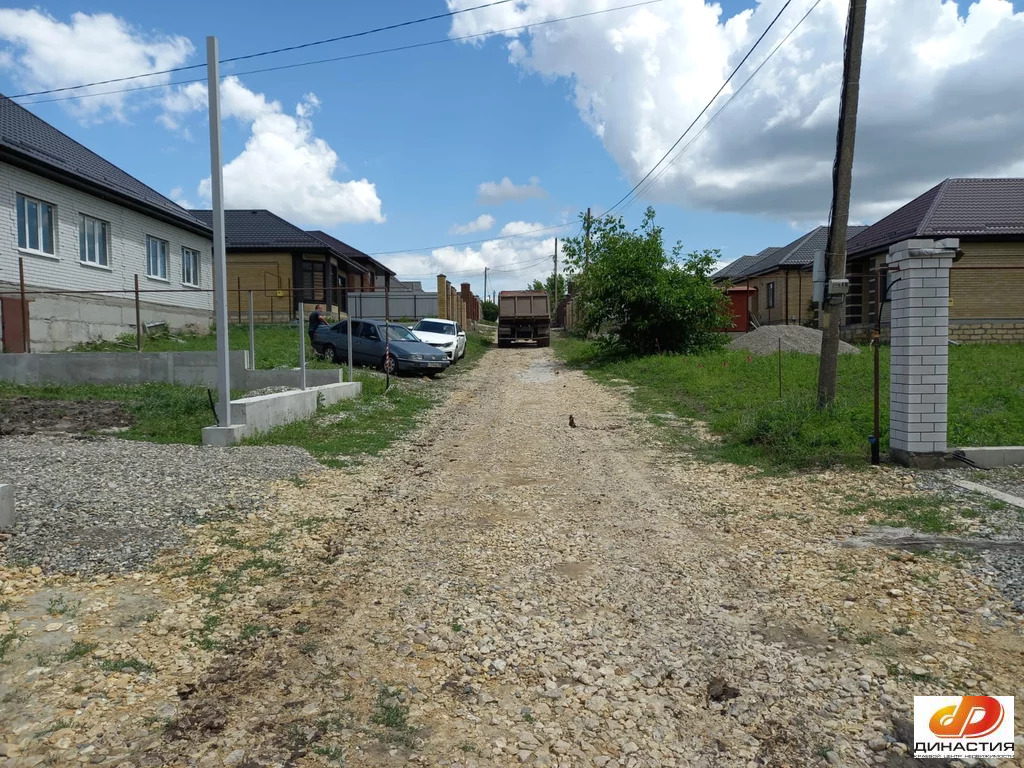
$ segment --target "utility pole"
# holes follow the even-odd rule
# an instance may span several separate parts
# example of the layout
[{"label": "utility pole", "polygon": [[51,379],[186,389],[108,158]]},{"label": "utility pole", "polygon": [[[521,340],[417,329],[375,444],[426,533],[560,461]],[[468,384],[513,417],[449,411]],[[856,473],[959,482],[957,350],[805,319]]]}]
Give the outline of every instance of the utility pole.
[{"label": "utility pole", "polygon": [[[219,90],[218,39],[214,36],[207,36],[208,93],[211,165],[214,295],[214,313],[217,337],[216,341],[220,414],[219,427],[232,426],[229,362],[225,222],[223,191],[223,172],[221,150],[221,120]],[[302,319],[300,313],[299,324],[301,333]]]},{"label": "utility pole", "polygon": [[487,279],[488,267],[485,266],[484,271],[484,289],[483,293],[485,302],[487,299]]},{"label": "utility pole", "polygon": [[860,76],[867,0],[850,0],[845,43],[843,79],[837,140],[837,150],[833,173],[833,194],[829,233],[825,252],[828,280],[821,309],[823,326],[818,383],[818,409],[825,409],[835,401],[840,331],[845,312],[846,285],[833,281],[846,281],[846,244],[848,227]]},{"label": "utility pole", "polygon": [[585,228],[584,254],[585,256],[585,265],[589,265],[590,241],[591,217],[591,208],[588,207],[584,224]]},{"label": "utility pole", "polygon": [[554,250],[553,263],[554,265],[552,281],[552,301],[550,309],[553,325],[553,320],[556,314],[556,309],[558,298],[558,284],[557,280],[558,276],[558,238],[554,238]]}]

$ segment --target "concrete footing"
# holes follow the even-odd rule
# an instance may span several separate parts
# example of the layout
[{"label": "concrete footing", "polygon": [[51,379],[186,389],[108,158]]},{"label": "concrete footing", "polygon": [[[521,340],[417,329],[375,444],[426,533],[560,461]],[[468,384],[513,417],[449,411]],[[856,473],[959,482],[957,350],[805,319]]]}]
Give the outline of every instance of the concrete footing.
[{"label": "concrete footing", "polygon": [[204,445],[225,446],[236,444],[244,439],[270,430],[275,427],[308,418],[316,413],[319,407],[331,405],[345,399],[357,397],[361,393],[362,383],[341,383],[239,399],[231,402],[231,426],[206,427],[201,431]]},{"label": "concrete footing", "polygon": [[964,460],[960,462],[961,467],[964,464],[982,469],[992,469],[1005,466],[1024,465],[1024,446],[1010,446],[1000,447],[982,447],[964,448],[955,452],[954,456],[958,458],[962,456]]},{"label": "concrete footing", "polygon": [[13,486],[5,484],[0,484],[0,530],[12,528],[14,524],[14,490]]}]

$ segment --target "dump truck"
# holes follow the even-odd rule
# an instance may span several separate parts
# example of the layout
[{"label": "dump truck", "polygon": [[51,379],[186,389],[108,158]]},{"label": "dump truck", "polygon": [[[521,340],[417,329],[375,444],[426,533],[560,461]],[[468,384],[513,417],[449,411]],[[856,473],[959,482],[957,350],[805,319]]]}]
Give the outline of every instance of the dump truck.
[{"label": "dump truck", "polygon": [[499,292],[498,347],[508,347],[518,341],[534,341],[540,347],[547,347],[550,342],[550,309],[549,296],[547,291],[503,291]]}]

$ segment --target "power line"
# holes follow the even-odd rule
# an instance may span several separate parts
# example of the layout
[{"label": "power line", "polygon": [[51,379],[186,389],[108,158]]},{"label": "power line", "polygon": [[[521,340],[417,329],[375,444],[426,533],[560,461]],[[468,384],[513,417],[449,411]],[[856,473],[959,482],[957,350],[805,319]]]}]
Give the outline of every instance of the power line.
[{"label": "power line", "polygon": [[649,178],[677,147],[712,105],[753,53],[791,3],[793,0],[787,0],[768,26],[761,34],[750,49],[713,96],[691,123],[658,161],[627,193],[600,216],[606,216],[634,194],[633,193]]},{"label": "power line", "polygon": [[705,123],[693,138],[677,152],[673,158],[652,178],[651,178],[623,208],[623,212],[627,210],[664,176],[667,172],[682,156],[708,129],[711,125],[764,67],[771,59],[787,42],[808,17],[820,4],[823,0],[816,0],[813,4],[787,34],[772,50],[758,66],[723,104]]},{"label": "power line", "polygon": [[[308,48],[366,36],[378,33],[451,17],[470,12],[513,2],[513,0],[495,0],[484,4],[384,26],[345,35],[227,58],[218,61],[222,64],[229,63]],[[171,68],[136,75],[114,78],[83,84],[20,94],[8,98],[14,99],[80,89],[99,85],[103,85],[206,67],[205,63]]]},{"label": "power line", "polygon": [[[630,4],[490,31],[428,41],[346,55],[235,72],[223,75],[221,79],[273,72],[369,57],[464,41],[494,35],[498,35],[620,11],[663,2],[665,0],[642,0]],[[90,98],[205,82],[205,78],[183,80],[59,97],[21,102],[24,106]],[[67,88],[8,97],[12,100],[90,86],[77,86]],[[97,85],[150,76],[161,73],[129,77],[89,84]],[[206,65],[200,64],[175,70],[190,69]]]}]

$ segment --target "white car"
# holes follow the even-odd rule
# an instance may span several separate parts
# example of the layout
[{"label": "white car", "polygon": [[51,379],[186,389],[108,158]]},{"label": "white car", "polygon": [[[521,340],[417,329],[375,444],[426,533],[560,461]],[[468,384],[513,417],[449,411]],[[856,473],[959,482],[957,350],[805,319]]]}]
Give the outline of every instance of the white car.
[{"label": "white car", "polygon": [[411,330],[419,340],[444,352],[453,364],[465,356],[466,342],[466,334],[459,324],[452,320],[433,318],[424,318],[417,322]]}]

